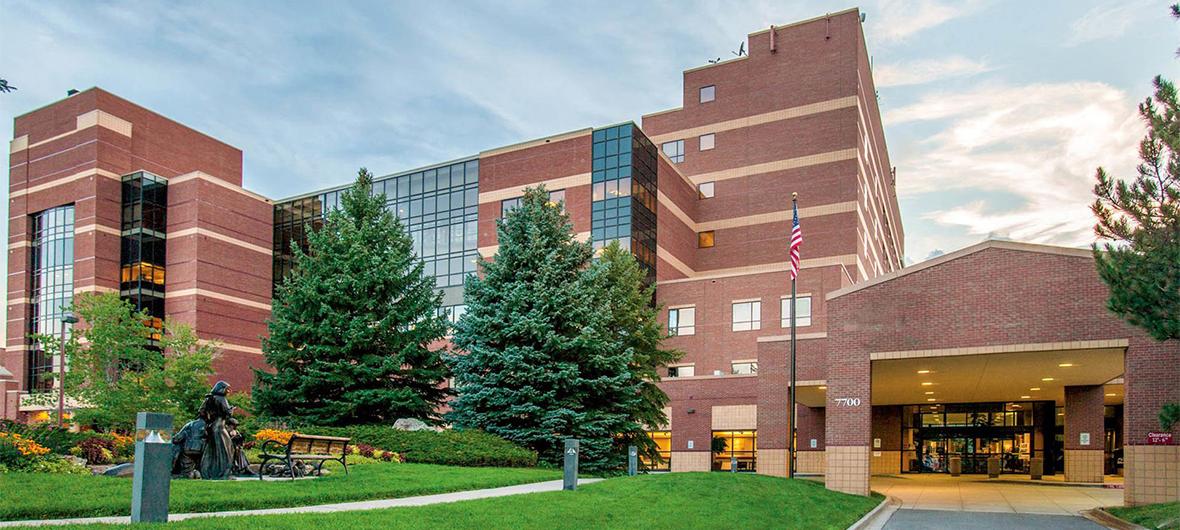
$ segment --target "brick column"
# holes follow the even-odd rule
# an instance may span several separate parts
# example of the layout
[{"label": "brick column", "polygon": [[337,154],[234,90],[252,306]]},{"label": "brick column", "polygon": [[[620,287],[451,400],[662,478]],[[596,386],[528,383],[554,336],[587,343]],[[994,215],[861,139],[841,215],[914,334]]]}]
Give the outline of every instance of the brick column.
[{"label": "brick column", "polygon": [[826,411],[826,463],[825,484],[827,489],[865,496],[870,495],[871,391],[871,363],[868,353],[851,346],[852,341],[840,341],[843,343],[829,345]]},{"label": "brick column", "polygon": [[[799,454],[797,458],[797,473],[804,474],[825,474],[826,449],[825,438],[825,408],[819,407],[815,408],[799,405],[798,412],[797,434],[799,449]],[[815,447],[810,446],[813,439],[815,443]]]},{"label": "brick column", "polygon": [[[901,473],[901,432],[902,406],[873,406],[872,411],[872,441],[870,451],[870,470],[872,475],[897,475]],[[875,443],[879,440],[881,442],[879,446]]]},{"label": "brick column", "polygon": [[1065,428],[1065,482],[1071,482],[1103,483],[1104,451],[1104,388],[1101,384],[1088,386],[1065,386]]},{"label": "brick column", "polygon": [[674,404],[672,408],[672,421],[673,431],[671,441],[671,472],[711,471],[711,450],[712,424],[711,407],[707,405],[695,404],[690,401]]},{"label": "brick column", "polygon": [[1146,338],[1131,341],[1125,355],[1124,448],[1124,504],[1131,506],[1180,501],[1180,425],[1172,426],[1173,442],[1169,445],[1148,445],[1148,433],[1162,431],[1157,417],[1163,403],[1180,401],[1180,341],[1157,342]]}]

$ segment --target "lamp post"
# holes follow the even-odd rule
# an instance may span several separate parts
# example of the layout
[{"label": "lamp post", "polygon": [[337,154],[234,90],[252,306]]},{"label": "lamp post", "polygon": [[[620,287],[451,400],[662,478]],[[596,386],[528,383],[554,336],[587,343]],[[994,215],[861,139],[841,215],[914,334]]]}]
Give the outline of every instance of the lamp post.
[{"label": "lamp post", "polygon": [[66,347],[66,325],[79,323],[79,319],[75,316],[71,314],[62,317],[61,321],[62,323],[60,335],[59,350],[59,368],[58,391],[58,422],[61,427],[65,429],[64,412],[64,383],[66,359],[65,351]]}]

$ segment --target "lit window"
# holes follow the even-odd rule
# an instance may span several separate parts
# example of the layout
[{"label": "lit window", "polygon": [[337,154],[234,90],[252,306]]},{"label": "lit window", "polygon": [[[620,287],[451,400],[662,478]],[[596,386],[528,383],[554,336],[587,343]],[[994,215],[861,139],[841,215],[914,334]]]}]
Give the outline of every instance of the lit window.
[{"label": "lit window", "polygon": [[715,146],[715,134],[711,133],[699,137],[699,151],[712,150]]},{"label": "lit window", "polygon": [[684,335],[694,335],[695,331],[695,307],[670,309],[669,314],[669,322],[668,326],[670,334],[675,336]]},{"label": "lit window", "polygon": [[[803,327],[811,325],[811,296],[796,297],[796,327]],[[790,302],[790,298],[783,298],[781,301],[781,313],[782,317],[781,326],[784,328],[790,328],[790,316],[789,312]]]},{"label": "lit window", "polygon": [[700,88],[700,103],[710,102],[715,100],[715,85],[711,85]]},{"label": "lit window", "polygon": [[714,246],[714,231],[707,231],[698,233],[699,241],[699,248],[709,248]]},{"label": "lit window", "polygon": [[701,199],[705,199],[714,197],[714,182],[706,182],[702,183],[698,186],[699,198]]},{"label": "lit window", "polygon": [[502,208],[501,217],[506,217],[510,211],[520,206],[522,200],[521,196],[516,198],[508,199],[502,201]]},{"label": "lit window", "polygon": [[684,365],[682,366],[674,366],[668,368],[668,378],[693,377],[695,374],[695,365]]},{"label": "lit window", "polygon": [[565,199],[565,190],[563,189],[549,192],[549,200],[548,205],[555,206],[561,204]]},{"label": "lit window", "polygon": [[732,374],[758,374],[758,366],[756,361],[752,362],[736,362],[732,363]]},{"label": "lit window", "polygon": [[663,152],[670,158],[672,162],[677,163],[683,162],[684,158],[684,140],[675,140],[677,141],[667,142],[662,145]]},{"label": "lit window", "polygon": [[740,331],[761,330],[761,301],[735,303],[732,306],[732,331]]}]

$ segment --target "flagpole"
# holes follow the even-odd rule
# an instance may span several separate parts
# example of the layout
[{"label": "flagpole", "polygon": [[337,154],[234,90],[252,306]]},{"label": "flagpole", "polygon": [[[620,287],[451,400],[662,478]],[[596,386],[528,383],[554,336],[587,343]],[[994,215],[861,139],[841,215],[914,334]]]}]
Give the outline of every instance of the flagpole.
[{"label": "flagpole", "polygon": [[[793,273],[791,284],[790,322],[791,338],[789,417],[790,424],[789,435],[789,461],[788,478],[794,478],[796,466],[796,452],[797,448],[796,437],[796,315],[796,297],[797,293],[795,276]],[[797,213],[797,193],[792,193],[793,211]],[[792,227],[792,238],[794,237]]]}]

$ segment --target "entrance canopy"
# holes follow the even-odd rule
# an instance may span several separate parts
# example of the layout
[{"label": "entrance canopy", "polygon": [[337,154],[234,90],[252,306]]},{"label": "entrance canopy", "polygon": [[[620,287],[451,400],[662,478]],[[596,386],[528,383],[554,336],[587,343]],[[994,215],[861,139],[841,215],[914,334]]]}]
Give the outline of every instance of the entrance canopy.
[{"label": "entrance canopy", "polygon": [[[1059,406],[1064,404],[1064,388],[1068,386],[1102,385],[1120,378],[1124,370],[1125,340],[1037,344],[900,352],[878,353],[872,355],[872,405],[880,405],[1028,401],[1055,401]],[[1106,389],[1106,404],[1122,404],[1122,385],[1112,385]]]}]

